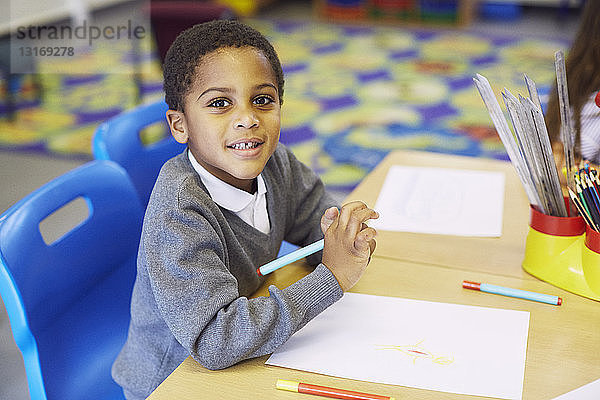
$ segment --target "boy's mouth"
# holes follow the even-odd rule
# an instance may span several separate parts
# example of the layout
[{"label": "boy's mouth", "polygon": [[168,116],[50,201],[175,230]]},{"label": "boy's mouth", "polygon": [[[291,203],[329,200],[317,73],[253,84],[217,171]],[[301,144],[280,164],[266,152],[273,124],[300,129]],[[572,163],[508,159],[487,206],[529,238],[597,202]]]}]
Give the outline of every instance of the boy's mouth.
[{"label": "boy's mouth", "polygon": [[264,142],[254,139],[250,139],[252,140],[241,140],[228,145],[226,146],[229,148],[236,150],[249,150],[254,149],[258,147],[264,143]]}]

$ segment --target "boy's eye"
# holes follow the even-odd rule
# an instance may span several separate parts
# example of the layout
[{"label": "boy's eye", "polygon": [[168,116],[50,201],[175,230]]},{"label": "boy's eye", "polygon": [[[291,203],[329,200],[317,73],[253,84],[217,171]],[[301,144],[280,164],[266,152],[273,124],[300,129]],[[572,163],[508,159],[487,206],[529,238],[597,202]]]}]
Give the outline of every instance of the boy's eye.
[{"label": "boy's eye", "polygon": [[231,104],[228,100],[224,99],[216,99],[209,103],[209,107],[222,108],[226,107]]},{"label": "boy's eye", "polygon": [[274,100],[269,96],[257,96],[253,101],[254,104],[262,106],[270,104],[274,102]]}]

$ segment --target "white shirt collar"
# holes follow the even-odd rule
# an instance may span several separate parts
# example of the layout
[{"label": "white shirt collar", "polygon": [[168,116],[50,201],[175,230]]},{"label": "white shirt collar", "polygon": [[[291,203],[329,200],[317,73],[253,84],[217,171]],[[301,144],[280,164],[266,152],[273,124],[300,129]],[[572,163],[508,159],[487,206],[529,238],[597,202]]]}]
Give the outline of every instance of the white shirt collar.
[{"label": "white shirt collar", "polygon": [[258,196],[266,194],[266,186],[262,174],[258,175],[257,180],[257,193],[251,194],[235,187],[214,176],[199,164],[188,148],[188,157],[194,169],[199,175],[202,182],[208,190],[209,194],[215,203],[224,208],[236,213],[244,209]]}]

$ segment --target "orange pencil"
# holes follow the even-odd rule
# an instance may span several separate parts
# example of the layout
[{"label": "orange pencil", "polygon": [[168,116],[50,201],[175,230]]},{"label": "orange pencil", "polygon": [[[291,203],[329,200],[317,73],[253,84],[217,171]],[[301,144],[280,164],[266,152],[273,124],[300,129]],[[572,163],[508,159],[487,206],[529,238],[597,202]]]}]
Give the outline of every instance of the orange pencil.
[{"label": "orange pencil", "polygon": [[308,394],[310,394],[332,398],[350,400],[394,400],[393,397],[370,394],[322,386],[286,380],[277,379],[276,389]]}]

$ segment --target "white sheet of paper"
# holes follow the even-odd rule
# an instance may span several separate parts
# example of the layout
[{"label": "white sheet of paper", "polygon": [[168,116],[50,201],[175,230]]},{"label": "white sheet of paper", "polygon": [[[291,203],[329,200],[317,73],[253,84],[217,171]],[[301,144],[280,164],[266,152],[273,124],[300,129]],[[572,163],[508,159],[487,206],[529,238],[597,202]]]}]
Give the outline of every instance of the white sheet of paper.
[{"label": "white sheet of paper", "polygon": [[374,209],[380,213],[380,218],[369,223],[374,228],[384,230],[466,236],[499,237],[502,232],[502,224],[505,175],[500,172],[481,171],[393,165],[389,170]]},{"label": "white sheet of paper", "polygon": [[552,400],[596,400],[600,399],[600,379],[592,382],[555,398]]},{"label": "white sheet of paper", "polygon": [[267,364],[352,379],[462,394],[485,396],[507,399],[522,399],[522,393],[529,322],[529,312],[507,310],[350,293],[345,293],[343,297],[298,331],[267,360]]}]

